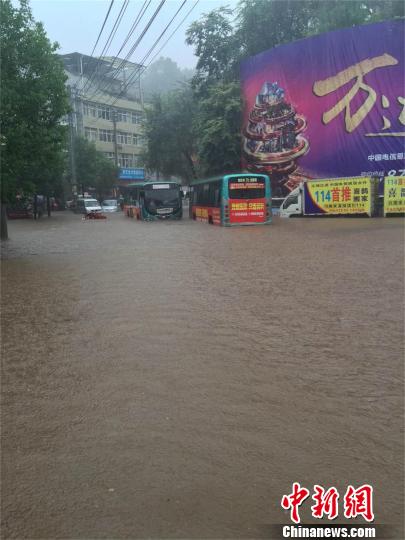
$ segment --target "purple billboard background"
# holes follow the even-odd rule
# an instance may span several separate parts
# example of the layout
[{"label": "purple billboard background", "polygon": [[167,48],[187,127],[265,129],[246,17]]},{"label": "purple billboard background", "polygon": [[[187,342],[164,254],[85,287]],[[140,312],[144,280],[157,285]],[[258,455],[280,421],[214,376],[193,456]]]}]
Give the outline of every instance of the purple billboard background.
[{"label": "purple billboard background", "polygon": [[[340,30],[312,37],[266,51],[244,61],[241,67],[241,76],[245,105],[243,121],[243,138],[250,143],[251,154],[243,153],[242,167],[254,171],[258,162],[262,172],[272,172],[272,167],[267,159],[256,159],[259,154],[255,149],[260,135],[255,135],[256,141],[249,140],[248,125],[252,126],[252,113],[264,83],[277,83],[278,88],[284,89],[284,99],[304,121],[299,135],[308,145],[295,159],[295,177],[320,178],[378,174],[401,174],[405,168],[404,154],[405,128],[404,100],[405,90],[404,36],[405,21],[389,21],[380,23]],[[361,72],[366,89],[359,89],[351,99],[349,106],[351,116],[368,100],[374,97],[371,108],[351,133],[347,131],[344,108],[326,124],[323,120],[323,114],[329,111],[350,92],[356,82],[356,75]],[[335,83],[338,88],[321,96],[314,94],[314,84],[332,77],[357,64],[357,73],[343,81]],[[388,56],[393,64],[375,67],[376,57],[382,57],[381,63],[385,63]],[[284,174],[284,183],[291,173],[291,169]],[[262,133],[262,129],[253,124],[255,132]],[[260,154],[269,157],[277,154]],[[365,136],[371,133],[378,136]],[[267,131],[274,131],[272,126]]]}]

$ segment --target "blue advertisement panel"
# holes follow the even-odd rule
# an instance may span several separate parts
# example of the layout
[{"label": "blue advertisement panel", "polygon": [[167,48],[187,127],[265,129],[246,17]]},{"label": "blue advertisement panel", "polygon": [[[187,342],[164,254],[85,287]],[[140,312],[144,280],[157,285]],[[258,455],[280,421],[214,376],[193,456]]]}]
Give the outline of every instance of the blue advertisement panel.
[{"label": "blue advertisement panel", "polygon": [[142,168],[120,168],[119,179],[122,180],[143,180],[145,177],[145,170]]},{"label": "blue advertisement panel", "polygon": [[245,106],[242,131],[242,166],[247,171],[269,173],[273,180],[273,189],[275,196],[285,195],[306,179],[364,176],[400,176],[405,174],[405,58],[404,35],[405,21],[397,20],[354,27],[312,37],[266,51],[248,59],[242,63],[241,76]]}]

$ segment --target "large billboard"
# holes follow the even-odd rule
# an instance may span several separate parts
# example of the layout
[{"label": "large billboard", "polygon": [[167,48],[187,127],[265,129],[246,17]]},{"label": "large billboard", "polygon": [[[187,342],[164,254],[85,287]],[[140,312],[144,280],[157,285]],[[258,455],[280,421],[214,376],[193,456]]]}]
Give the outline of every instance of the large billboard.
[{"label": "large billboard", "polygon": [[405,61],[404,34],[405,22],[401,20],[378,23],[340,30],[301,40],[266,51],[244,61],[241,67],[242,86],[245,102],[242,132],[242,166],[246,171],[271,173],[274,195],[285,195],[301,181],[307,179],[353,176],[400,176],[405,174]]}]

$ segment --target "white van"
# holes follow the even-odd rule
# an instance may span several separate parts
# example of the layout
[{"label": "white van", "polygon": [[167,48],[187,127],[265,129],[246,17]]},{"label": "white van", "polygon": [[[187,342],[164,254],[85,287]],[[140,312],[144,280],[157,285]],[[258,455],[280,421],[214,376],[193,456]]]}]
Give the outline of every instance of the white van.
[{"label": "white van", "polygon": [[81,198],[77,200],[75,211],[76,213],[80,213],[85,214],[94,211],[99,212],[103,211],[99,203],[96,199],[88,198]]}]

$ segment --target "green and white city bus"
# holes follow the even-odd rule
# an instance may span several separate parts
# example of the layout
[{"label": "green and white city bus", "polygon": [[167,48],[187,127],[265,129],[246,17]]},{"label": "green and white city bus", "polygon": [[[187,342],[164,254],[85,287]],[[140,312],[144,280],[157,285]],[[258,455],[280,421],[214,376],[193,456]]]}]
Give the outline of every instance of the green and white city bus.
[{"label": "green and white city bus", "polygon": [[179,183],[171,181],[166,181],[153,182],[149,181],[142,183],[136,183],[130,184],[124,188],[125,195],[124,200],[124,210],[127,216],[146,221],[169,219],[182,219],[182,201],[183,193]]}]

